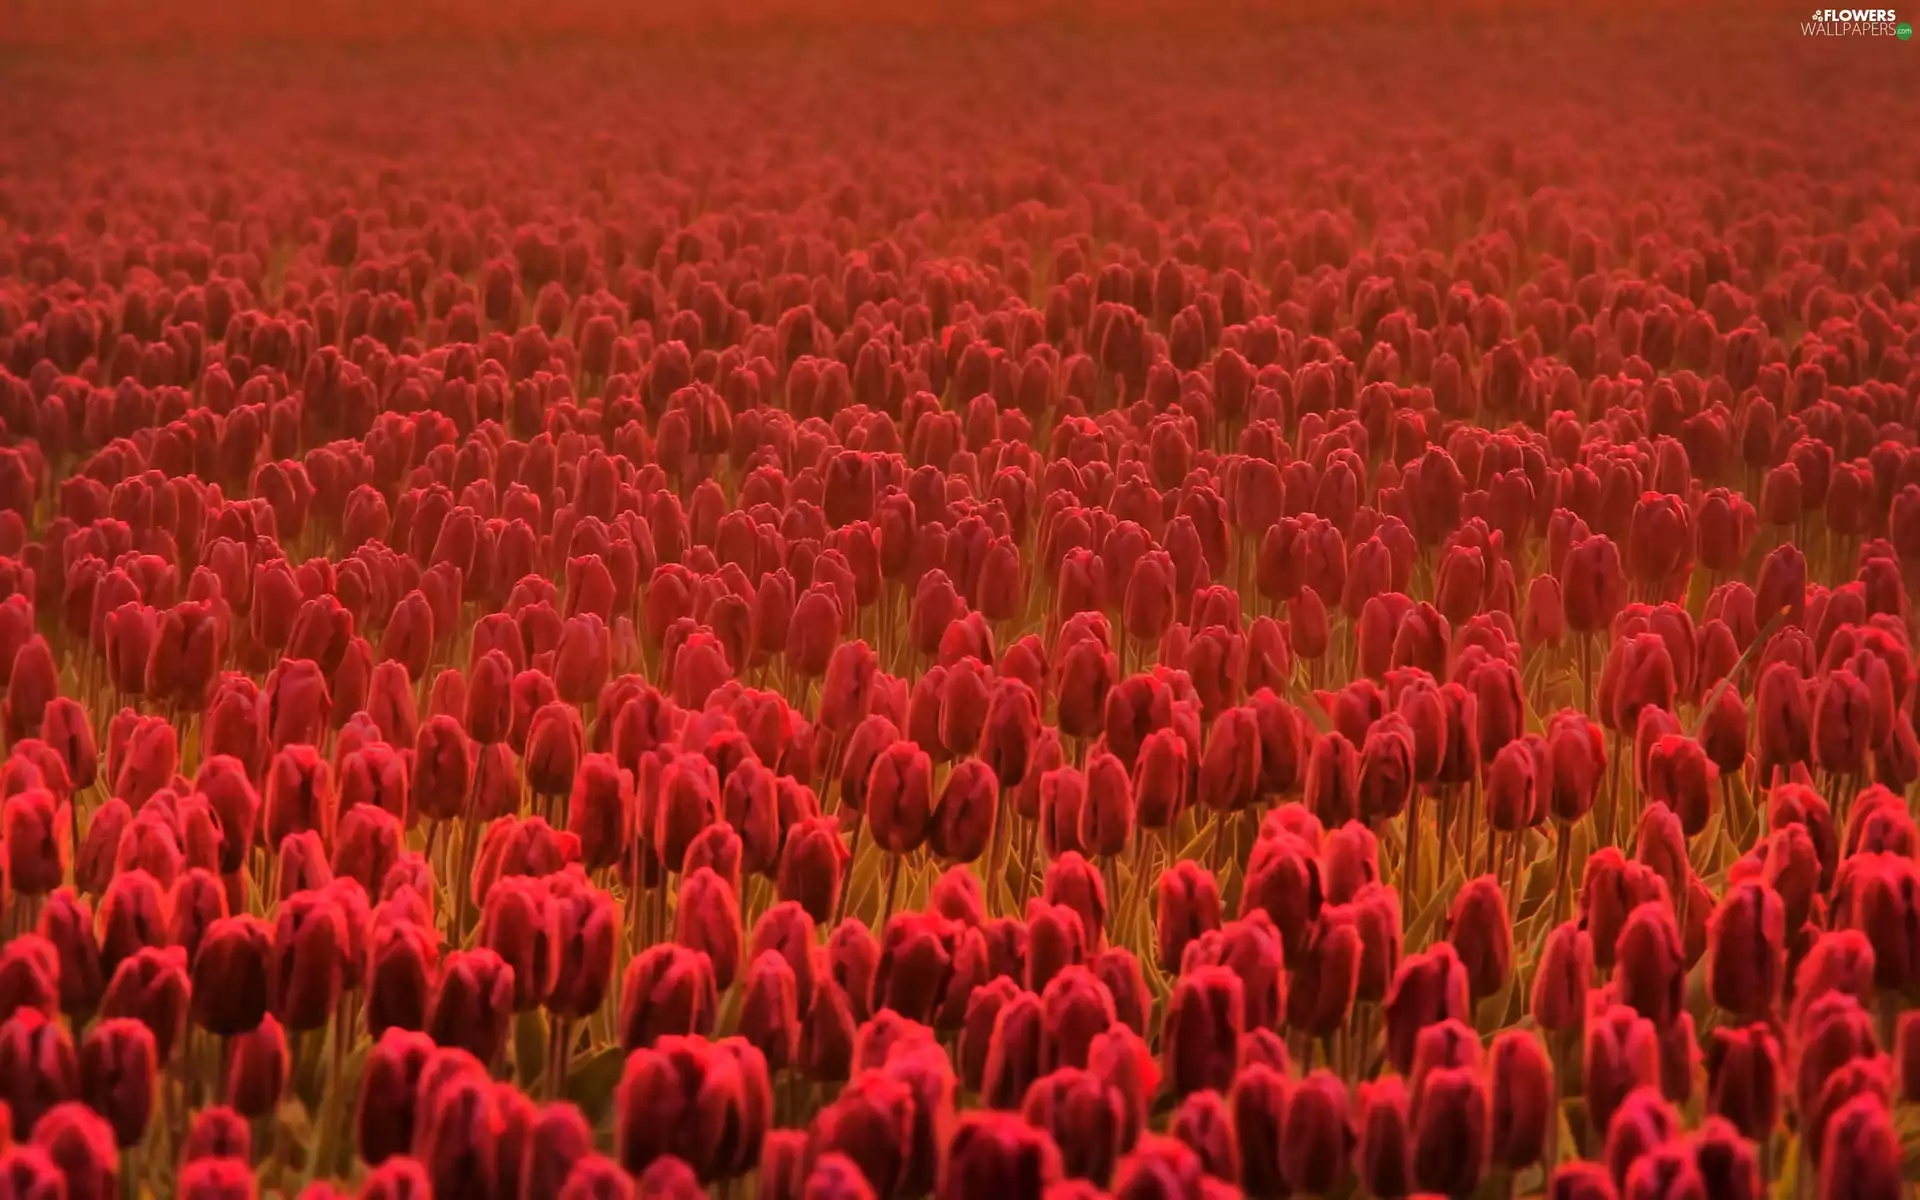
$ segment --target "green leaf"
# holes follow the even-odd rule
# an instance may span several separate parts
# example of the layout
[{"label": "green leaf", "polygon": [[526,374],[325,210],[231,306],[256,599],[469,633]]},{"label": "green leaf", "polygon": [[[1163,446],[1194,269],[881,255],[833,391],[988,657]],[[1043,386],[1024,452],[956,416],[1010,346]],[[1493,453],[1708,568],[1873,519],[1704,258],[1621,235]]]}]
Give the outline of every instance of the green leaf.
[{"label": "green leaf", "polygon": [[1461,863],[1451,863],[1447,877],[1429,898],[1426,904],[1406,927],[1402,943],[1409,948],[1425,947],[1453,895],[1458,891],[1463,881]]},{"label": "green leaf", "polygon": [[548,1027],[545,1012],[540,1008],[536,1007],[516,1016],[514,1026],[513,1039],[516,1074],[520,1086],[526,1090],[540,1077],[545,1068],[548,1039]]},{"label": "green leaf", "polygon": [[578,1106],[591,1124],[598,1125],[610,1109],[614,1092],[624,1070],[626,1057],[618,1045],[609,1045],[577,1059],[569,1071],[564,1090],[566,1098]]},{"label": "green leaf", "polygon": [[1786,1148],[1779,1165],[1779,1170],[1770,1187],[1770,1200],[1793,1200],[1797,1191],[1799,1167],[1799,1154],[1800,1142],[1797,1136],[1786,1138]]}]

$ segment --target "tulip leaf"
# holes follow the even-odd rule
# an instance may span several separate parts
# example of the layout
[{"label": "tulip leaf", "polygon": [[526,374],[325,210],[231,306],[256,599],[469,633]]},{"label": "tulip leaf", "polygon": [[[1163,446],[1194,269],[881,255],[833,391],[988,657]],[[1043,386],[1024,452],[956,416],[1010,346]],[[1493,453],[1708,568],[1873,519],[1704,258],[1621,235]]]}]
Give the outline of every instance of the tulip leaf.
[{"label": "tulip leaf", "polygon": [[1549,1157],[1555,1160],[1547,1165],[1550,1170],[1557,1167],[1560,1162],[1579,1158],[1579,1146],[1575,1138],[1570,1115],[1570,1107],[1575,1101],[1563,1101],[1558,1107],[1556,1115],[1557,1132],[1555,1144],[1549,1151]]},{"label": "tulip leaf", "polygon": [[1798,1189],[1798,1176],[1800,1168],[1800,1140],[1797,1135],[1786,1139],[1785,1149],[1779,1164],[1779,1170],[1770,1187],[1770,1200],[1792,1200]]},{"label": "tulip leaf", "polygon": [[545,1069],[548,1029],[545,1011],[538,1006],[515,1016],[513,1039],[516,1075],[521,1088],[529,1088]]},{"label": "tulip leaf", "polygon": [[626,1056],[616,1044],[603,1047],[576,1060],[569,1071],[565,1087],[566,1098],[578,1106],[591,1124],[597,1125],[610,1109],[614,1091],[624,1070]]},{"label": "tulip leaf", "polygon": [[1714,869],[1717,865],[1717,857],[1721,849],[1724,830],[1723,813],[1717,808],[1710,818],[1707,826],[1692,842],[1689,855],[1694,871],[1700,873]]},{"label": "tulip leaf", "polygon": [[1420,947],[1424,948],[1452,898],[1463,882],[1461,865],[1455,862],[1451,867],[1447,876],[1429,898],[1426,904],[1406,927],[1402,943],[1409,948]]},{"label": "tulip leaf", "polygon": [[1176,861],[1183,860],[1197,861],[1207,866],[1208,860],[1205,856],[1211,848],[1211,840],[1214,835],[1213,821],[1201,825],[1188,843],[1183,846],[1176,857]]},{"label": "tulip leaf", "polygon": [[1920,1182],[1920,1109],[1910,1104],[1901,1104],[1894,1108],[1894,1125],[1901,1149],[1903,1178],[1909,1183]]}]

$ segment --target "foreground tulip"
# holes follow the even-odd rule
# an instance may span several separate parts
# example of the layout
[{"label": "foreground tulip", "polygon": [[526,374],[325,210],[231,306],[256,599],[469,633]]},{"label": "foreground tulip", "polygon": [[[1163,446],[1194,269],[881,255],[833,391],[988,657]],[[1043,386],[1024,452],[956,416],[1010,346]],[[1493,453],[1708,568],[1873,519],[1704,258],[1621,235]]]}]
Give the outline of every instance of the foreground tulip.
[{"label": "foreground tulip", "polygon": [[42,1150],[65,1178],[65,1194],[72,1200],[107,1200],[116,1194],[122,1165],[110,1124],[83,1104],[75,1102],[58,1105],[47,1111],[35,1124],[32,1133],[33,1145]]}]

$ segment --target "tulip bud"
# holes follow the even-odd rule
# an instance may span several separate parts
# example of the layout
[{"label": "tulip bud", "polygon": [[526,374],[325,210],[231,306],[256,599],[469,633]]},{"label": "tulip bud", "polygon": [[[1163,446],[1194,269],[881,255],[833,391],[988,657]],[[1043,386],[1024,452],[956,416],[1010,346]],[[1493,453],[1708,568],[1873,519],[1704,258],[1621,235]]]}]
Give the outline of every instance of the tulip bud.
[{"label": "tulip bud", "polygon": [[[412,1200],[431,1195],[433,1186],[431,1178],[423,1165],[413,1159],[395,1157],[373,1168],[362,1183],[357,1200]],[[301,1200],[314,1200],[303,1192]]]},{"label": "tulip bud", "polygon": [[671,867],[685,863],[688,847],[700,831],[715,823],[719,816],[719,780],[713,765],[703,754],[680,754],[664,766],[659,779],[651,842],[663,862]]},{"label": "tulip bud", "polygon": [[[737,973],[741,954],[741,931],[736,892],[739,875],[737,847],[732,853],[732,867],[703,865],[702,846],[710,841],[705,835],[690,848],[679,905],[676,910],[675,941],[706,955],[713,967],[718,988],[727,989]],[[710,827],[708,833],[724,831],[724,826]]]},{"label": "tulip bud", "polygon": [[581,1020],[600,1010],[613,969],[617,918],[611,895],[589,884],[575,871],[546,878],[558,934],[553,944],[558,961],[554,981],[546,1001],[550,1013],[559,1018]]},{"label": "tulip bud", "polygon": [[264,692],[267,732],[274,747],[280,749],[296,744],[318,745],[327,726],[333,704],[320,665],[306,659],[283,659],[268,677]]},{"label": "tulip bud", "polygon": [[67,866],[67,846],[61,827],[67,823],[60,811],[62,806],[50,791],[38,788],[6,797],[4,805],[4,835],[6,850],[6,877],[12,891],[23,896],[42,896],[62,884]]},{"label": "tulip bud", "polygon": [[958,863],[971,863],[985,852],[992,839],[999,800],[998,786],[991,770],[982,760],[968,757],[956,763],[949,774],[933,813],[929,834],[934,853],[943,859]]},{"label": "tulip bud", "polygon": [[59,1013],[61,957],[52,942],[38,935],[23,935],[8,943],[0,952],[0,1021],[23,1008],[32,1008],[52,1020]]},{"label": "tulip bud", "polygon": [[1618,1194],[1605,1167],[1598,1163],[1574,1160],[1563,1163],[1554,1169],[1547,1191],[1549,1200],[1615,1200]]},{"label": "tulip bud", "polygon": [[1006,1196],[1011,1200],[1039,1200],[1062,1175],[1062,1156],[1054,1142],[1030,1122],[996,1114],[975,1112],[962,1116],[951,1138],[935,1195],[940,1200],[957,1200],[980,1195]]},{"label": "tulip bud", "polygon": [[1156,881],[1156,945],[1157,961],[1162,972],[1172,975],[1178,973],[1187,946],[1206,932],[1220,928],[1222,915],[1215,877],[1190,859],[1174,862]]},{"label": "tulip bud", "polygon": [[712,1028],[716,991],[713,968],[703,953],[670,943],[651,946],[629,963],[623,981],[619,1018],[622,1048],[630,1052],[650,1045],[667,1035],[705,1036]]},{"label": "tulip bud", "polygon": [[98,774],[99,758],[91,722],[85,710],[77,700],[56,696],[45,701],[39,739],[58,753],[64,764],[72,790],[82,791],[93,786]]},{"label": "tulip bud", "polygon": [[1561,581],[1566,621],[1569,628],[1582,635],[1591,635],[1608,627],[1624,602],[1625,587],[1619,550],[1613,541],[1604,535],[1595,535],[1583,539],[1569,547],[1557,573]]},{"label": "tulip bud", "polygon": [[848,735],[869,715],[874,699],[874,688],[880,673],[878,657],[864,641],[857,640],[836,645],[827,663],[821,694],[820,720],[822,727],[839,736]]},{"label": "tulip bud", "polygon": [[1678,1119],[1671,1107],[1654,1088],[1640,1088],[1629,1094],[1617,1109],[1607,1127],[1603,1159],[1617,1187],[1624,1187],[1634,1165],[1673,1139],[1678,1133]]},{"label": "tulip bud", "polygon": [[[394,814],[369,804],[358,804],[345,810],[338,823],[331,867],[334,877],[353,879],[369,894],[374,894],[400,856],[402,835],[401,822]],[[281,846],[283,851],[294,842],[292,838]]]},{"label": "tulip bud", "polygon": [[1105,857],[1120,854],[1132,838],[1135,813],[1131,782],[1121,761],[1112,754],[1100,753],[1093,756],[1086,773],[1087,795],[1079,811],[1078,841],[1089,854]]},{"label": "tulip bud", "polygon": [[765,950],[754,957],[746,973],[739,1028],[742,1036],[762,1053],[771,1069],[777,1071],[797,1061],[800,1033],[799,1010],[795,973],[785,957],[778,950]]},{"label": "tulip bud", "polygon": [[1448,938],[1464,963],[1468,977],[1470,997],[1475,1002],[1498,993],[1505,985],[1512,966],[1512,936],[1504,894],[1495,875],[1484,875],[1466,883],[1455,896],[1448,914]]},{"label": "tulip bud", "polygon": [[1488,1149],[1489,1105],[1486,1088],[1476,1071],[1452,1068],[1429,1071],[1416,1093],[1412,1154],[1414,1183],[1424,1191],[1456,1195],[1472,1193],[1485,1169]]},{"label": "tulip bud", "polygon": [[228,1160],[238,1164],[251,1176],[252,1140],[250,1124],[229,1106],[210,1106],[195,1113],[182,1154],[183,1166],[204,1160]]},{"label": "tulip bud", "polygon": [[1281,1175],[1296,1191],[1323,1194],[1335,1191],[1343,1178],[1355,1140],[1345,1083],[1331,1072],[1323,1069],[1311,1073],[1295,1087],[1287,1103],[1287,1117],[1282,1129],[1279,1160]]},{"label": "tulip bud", "polygon": [[1104,943],[1108,913],[1108,900],[1103,879],[1098,870],[1076,851],[1066,851],[1049,866],[1043,883],[1042,898],[1046,903],[1070,908],[1077,916],[1088,950],[1097,952]]},{"label": "tulip bud", "polygon": [[[356,806],[376,807],[388,813],[401,823],[411,826],[415,819],[410,803],[410,767],[404,756],[387,745],[375,743],[363,746],[341,757],[338,769],[339,810],[344,813]],[[405,744],[412,744],[414,738],[410,735]]]},{"label": "tulip bud", "polygon": [[1369,823],[1391,819],[1404,811],[1411,796],[1414,783],[1414,737],[1410,726],[1397,712],[1373,724],[1367,731],[1359,756],[1356,785],[1360,819]]},{"label": "tulip bud", "polygon": [[1359,778],[1360,760],[1352,742],[1336,729],[1315,740],[1307,769],[1306,804],[1324,824],[1335,826],[1360,818]]},{"label": "tulip bud", "polygon": [[1888,1105],[1879,1097],[1864,1095],[1855,1097],[1830,1116],[1826,1124],[1821,1166],[1820,1191],[1821,1200],[1838,1200],[1842,1197],[1894,1197],[1904,1194],[1901,1146]]},{"label": "tulip bud", "polygon": [[1671,908],[1664,900],[1639,904],[1630,913],[1617,938],[1615,993],[1618,1002],[1634,1009],[1664,1031],[1681,1013],[1684,996],[1686,962]]},{"label": "tulip bud", "polygon": [[536,796],[564,796],[570,793],[585,752],[585,736],[578,707],[563,701],[554,701],[540,707],[533,715],[529,724],[523,759],[523,766],[529,787]]},{"label": "tulip bud", "polygon": [[494,950],[483,948],[453,951],[444,958],[429,1009],[425,1032],[440,1046],[464,1049],[486,1064],[496,1062],[503,1051],[514,1002],[515,986],[514,970]]},{"label": "tulip bud", "polygon": [[64,1194],[72,1200],[109,1200],[117,1193],[121,1164],[111,1126],[83,1103],[71,1102],[53,1106],[33,1125],[33,1145],[44,1152],[65,1179]]},{"label": "tulip bud", "polygon": [[413,1145],[421,1080],[435,1051],[432,1041],[422,1033],[390,1029],[379,1036],[367,1050],[355,1116],[356,1146],[361,1158],[375,1167],[395,1156],[406,1154]]},{"label": "tulip bud", "polygon": [[1741,1029],[1717,1028],[1707,1048],[1708,1089],[1707,1111],[1731,1122],[1743,1137],[1763,1142],[1771,1135],[1777,1122],[1780,1082],[1782,1072],[1780,1042],[1765,1024],[1754,1024]]},{"label": "tulip bud", "polygon": [[493,951],[512,972],[514,1011],[524,1012],[543,1004],[556,984],[561,945],[558,913],[543,881],[525,876],[509,876],[498,879],[485,895],[478,944]]},{"label": "tulip bud", "polygon": [[215,921],[206,931],[193,964],[193,1014],[196,1022],[219,1037],[232,1037],[255,1028],[266,1011],[268,1000],[269,959],[274,953],[274,932],[259,919],[244,914]]},{"label": "tulip bud", "polygon": [[1122,1142],[1127,1131],[1128,1112],[1121,1094],[1087,1070],[1065,1067],[1035,1082],[1026,1095],[1022,1111],[1026,1123],[1049,1134],[1059,1148],[1062,1171],[1066,1176],[1104,1185],[1123,1150]]},{"label": "tulip bud", "polygon": [[[812,1196],[815,1188],[824,1186],[819,1174],[826,1159],[844,1157],[866,1181],[876,1196],[895,1195],[907,1172],[914,1112],[914,1093],[907,1084],[878,1071],[868,1071],[855,1078],[815,1117],[808,1145],[808,1158],[814,1163],[806,1194]],[[847,1197],[844,1185],[825,1184],[821,1196]]]},{"label": "tulip bud", "polygon": [[[170,783],[178,766],[178,750],[175,731],[169,723],[158,718],[135,717],[123,727],[126,731],[120,739],[110,739],[109,766],[115,795],[137,807]],[[113,750],[116,743],[120,749],[117,756]]]},{"label": "tulip bud", "polygon": [[1533,1035],[1519,1031],[1505,1031],[1496,1037],[1490,1059],[1492,1155],[1494,1162],[1514,1172],[1539,1161],[1547,1143],[1548,1121],[1557,1120],[1553,1068],[1544,1048]]},{"label": "tulip bud", "polygon": [[1032,687],[1021,680],[1003,675],[995,680],[990,691],[979,747],[980,758],[991,768],[1001,789],[1017,787],[1026,777],[1040,732],[1040,706]]},{"label": "tulip bud", "polygon": [[1732,884],[1709,920],[1708,991],[1714,1003],[1745,1020],[1756,1021],[1770,1016],[1784,987],[1786,966],[1785,908],[1778,893],[1760,882],[1750,880]]},{"label": "tulip bud", "polygon": [[92,1110],[109,1119],[117,1144],[123,1149],[137,1145],[144,1137],[152,1114],[157,1063],[153,1035],[139,1020],[116,1018],[99,1022],[88,1030],[81,1044],[78,1061],[80,1097]]},{"label": "tulip bud", "polygon": [[371,933],[366,974],[366,999],[369,1033],[378,1038],[388,1029],[419,1030],[425,1027],[439,952],[437,931],[402,917],[388,917],[389,905],[383,902]]},{"label": "tulip bud", "polygon": [[1548,934],[1534,978],[1530,1009],[1536,1025],[1553,1033],[1578,1028],[1585,1016],[1589,983],[1593,975],[1593,946],[1591,936],[1574,920],[1556,927]]},{"label": "tulip bud", "polygon": [[103,972],[110,976],[122,960],[149,946],[164,944],[169,933],[165,910],[165,894],[153,876],[141,869],[132,869],[114,876],[101,903],[98,921]]},{"label": "tulip bud", "polygon": [[839,837],[835,818],[815,817],[800,821],[789,831],[776,874],[776,893],[782,901],[796,901],[816,921],[824,922],[831,919],[836,910],[850,853]]},{"label": "tulip bud", "polygon": [[1358,1092],[1357,1139],[1355,1162],[1360,1181],[1372,1194],[1382,1197],[1406,1196],[1413,1191],[1413,1138],[1404,1083],[1399,1076],[1388,1076],[1360,1084]]},{"label": "tulip bud", "polygon": [[227,915],[227,885],[211,872],[197,866],[173,882],[173,893],[167,897],[167,907],[173,914],[169,928],[169,939],[186,954],[186,960],[191,963],[209,926]]},{"label": "tulip bud", "polygon": [[1582,1072],[1590,1109],[1593,1113],[1593,1129],[1608,1128],[1615,1112],[1635,1089],[1657,1084],[1659,1065],[1657,1036],[1653,1024],[1624,1005],[1616,1005],[1587,1020]]},{"label": "tulip bud", "polygon": [[1231,1120],[1224,1098],[1216,1091],[1195,1092],[1184,1099],[1175,1113],[1170,1132],[1172,1136],[1188,1145],[1199,1157],[1206,1173],[1215,1179],[1236,1183],[1241,1175],[1240,1154],[1233,1135]]},{"label": "tulip bud", "polygon": [[1451,1019],[1465,1020],[1470,1016],[1468,971],[1451,944],[1441,941],[1422,954],[1410,955],[1401,965],[1384,1004],[1390,1060],[1402,1074],[1411,1071],[1418,1033],[1427,1026]]},{"label": "tulip bud", "polygon": [[1054,904],[1037,898],[1028,905],[1025,965],[1025,980],[1028,991],[1040,992],[1061,969],[1084,962],[1088,951],[1088,938],[1081,913],[1065,904]]},{"label": "tulip bud", "polygon": [[[1215,814],[1239,812],[1255,801],[1261,776],[1261,737],[1256,713],[1251,707],[1229,709],[1214,721],[1199,768],[1197,800]],[[1345,761],[1357,773],[1357,763],[1353,762],[1349,744]],[[1357,788],[1357,777],[1355,787],[1344,793],[1350,797]]]},{"label": "tulip bud", "polygon": [[769,874],[776,862],[781,837],[778,789],[775,774],[752,759],[745,759],[729,771],[722,788],[721,817],[737,835],[741,845],[742,869],[755,874]]},{"label": "tulip bud", "polygon": [[1112,1194],[1135,1200],[1153,1197],[1199,1197],[1207,1193],[1207,1178],[1200,1157],[1183,1142],[1169,1137],[1150,1135],[1142,1138],[1116,1168]]},{"label": "tulip bud", "polygon": [[49,706],[59,697],[59,673],[50,647],[44,637],[36,634],[15,652],[6,691],[5,708],[7,739],[9,743],[42,734]]},{"label": "tulip bud", "polygon": [[[498,1116],[485,1070],[466,1056],[449,1056],[430,1061],[420,1081],[411,1158],[427,1171],[432,1190],[458,1194],[488,1194],[488,1182],[483,1173],[495,1160],[502,1131],[495,1123]],[[381,1164],[408,1162],[407,1158],[396,1156]]]},{"label": "tulip bud", "polygon": [[233,1039],[230,1046],[225,1088],[228,1103],[239,1113],[250,1118],[263,1117],[276,1109],[284,1092],[290,1069],[288,1045],[280,1023],[267,1014],[256,1028]]},{"label": "tulip bud", "polygon": [[273,1011],[285,1025],[298,1032],[319,1028],[331,1017],[344,987],[350,949],[347,917],[329,896],[315,890],[284,897],[279,907],[272,937],[270,982]]},{"label": "tulip bud", "polygon": [[79,1094],[78,1066],[73,1047],[66,1030],[36,1009],[21,1008],[0,1025],[0,1097],[12,1118],[12,1137],[26,1137],[44,1113]]},{"label": "tulip bud", "polygon": [[1554,576],[1543,574],[1534,577],[1529,586],[1521,621],[1522,644],[1530,648],[1558,649],[1565,635],[1567,624],[1560,583]]},{"label": "tulip bud", "polygon": [[1202,966],[1190,972],[1184,972],[1176,979],[1162,1027],[1162,1067],[1176,1094],[1182,1095],[1208,1088],[1219,1091],[1230,1085],[1244,1024],[1244,990],[1240,978],[1225,967]]},{"label": "tulip bud", "polygon": [[515,668],[505,652],[493,648],[475,656],[469,667],[467,692],[461,716],[468,734],[482,745],[508,741],[514,713]]},{"label": "tulip bud", "polygon": [[277,850],[286,839],[304,831],[316,831],[323,846],[332,842],[337,814],[337,806],[330,766],[311,745],[300,744],[282,749],[274,758],[268,777],[265,807],[265,835],[269,846]]},{"label": "tulip bud", "polygon": [[[413,679],[399,662],[383,661],[373,668],[366,685],[364,707],[374,721],[383,741],[396,745],[410,745],[418,736],[419,718],[415,701]],[[334,708],[351,713],[347,706],[350,702],[344,691]]]}]

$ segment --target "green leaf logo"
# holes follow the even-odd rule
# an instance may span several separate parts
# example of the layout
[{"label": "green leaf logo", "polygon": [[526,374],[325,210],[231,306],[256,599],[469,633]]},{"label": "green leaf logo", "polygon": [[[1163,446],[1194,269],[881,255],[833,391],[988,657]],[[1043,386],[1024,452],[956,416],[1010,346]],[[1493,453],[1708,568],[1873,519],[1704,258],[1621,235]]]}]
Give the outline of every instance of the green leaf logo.
[{"label": "green leaf logo", "polygon": [[1913,28],[1911,24],[1903,21],[1896,26],[1895,33],[1898,39],[1904,41],[1910,40],[1913,35]]}]

